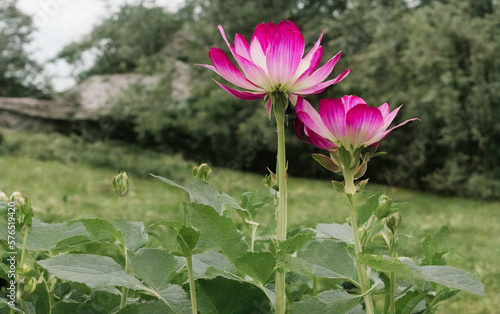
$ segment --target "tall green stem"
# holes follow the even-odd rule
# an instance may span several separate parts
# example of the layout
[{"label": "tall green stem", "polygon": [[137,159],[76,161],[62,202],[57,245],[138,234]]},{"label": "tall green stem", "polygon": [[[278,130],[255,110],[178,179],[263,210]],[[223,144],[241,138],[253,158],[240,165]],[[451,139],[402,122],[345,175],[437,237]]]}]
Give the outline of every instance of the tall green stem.
[{"label": "tall green stem", "polygon": [[[120,309],[123,309],[126,305],[128,294],[128,288],[124,287],[122,289],[121,301],[120,305]],[[129,269],[128,262],[128,250],[125,244],[123,244],[123,247],[125,259],[125,272],[128,273],[128,267]]]},{"label": "tall green stem", "polygon": [[197,313],[197,309],[196,294],[194,276],[193,269],[192,256],[190,255],[185,257],[188,271],[189,282],[190,294],[191,299],[192,313],[195,314]]},{"label": "tall green stem", "polygon": [[[272,95],[271,94],[277,127],[278,146],[277,159],[277,177],[279,189],[278,197],[277,220],[277,239],[279,243],[286,241],[287,229],[287,197],[286,174],[286,161],[285,138],[285,113],[288,102],[288,95],[278,92]],[[282,269],[278,269],[276,273],[275,292],[275,313],[282,314],[286,312],[286,297],[285,290],[286,286],[285,279],[285,271]]]},{"label": "tall green stem", "polygon": [[390,314],[394,314],[396,313],[395,308],[395,272],[390,272],[390,295],[389,312]]},{"label": "tall green stem", "polygon": [[[370,282],[368,277],[367,272],[366,266],[360,263],[356,259],[356,266],[361,287],[361,291],[364,296],[366,311],[369,314],[373,314],[374,312],[373,303],[372,298],[370,293],[367,293],[370,288]],[[362,253],[362,249],[358,233],[357,216],[354,204],[353,195],[351,194],[346,194],[349,201],[349,210],[352,229],[353,233],[354,241],[356,252],[356,258]],[[346,178],[346,183],[349,178]],[[350,179],[353,181],[351,177]]]}]

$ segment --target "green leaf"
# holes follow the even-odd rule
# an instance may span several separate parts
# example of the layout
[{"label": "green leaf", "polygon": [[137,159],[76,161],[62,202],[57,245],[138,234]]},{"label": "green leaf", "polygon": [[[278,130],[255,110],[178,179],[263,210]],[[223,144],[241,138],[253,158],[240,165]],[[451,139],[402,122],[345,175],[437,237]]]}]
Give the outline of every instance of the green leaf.
[{"label": "green leaf", "polygon": [[67,303],[63,301],[61,302],[57,302],[54,306],[52,310],[52,314],[58,314],[77,313],[95,313],[95,311],[91,305],[83,303]]},{"label": "green leaf", "polygon": [[244,255],[236,260],[235,263],[236,267],[243,273],[250,277],[261,286],[263,286],[269,282],[272,278],[275,270],[276,262],[275,258],[272,253],[268,252],[249,252]]},{"label": "green leaf", "polygon": [[478,280],[476,276],[464,270],[450,266],[421,266],[417,268],[422,272],[422,273],[427,281],[433,282],[449,287],[457,289],[473,294],[484,296],[484,285]]},{"label": "green leaf", "polygon": [[50,273],[61,279],[66,280],[83,283],[92,288],[112,286],[123,286],[131,289],[142,290],[146,287],[138,280],[126,274],[119,264],[109,257],[84,254],[69,254],[65,255],[58,255],[49,259],[36,262]]},{"label": "green leaf", "polygon": [[238,271],[236,267],[222,254],[212,251],[202,254],[197,254],[192,256],[194,279],[212,279],[218,276],[221,276],[228,279],[235,279],[236,275]]},{"label": "green leaf", "polygon": [[224,193],[221,194],[217,191],[211,186],[207,183],[203,181],[196,181],[188,184],[184,187],[168,179],[159,176],[151,175],[154,177],[172,186],[176,187],[185,191],[189,194],[191,201],[196,201],[200,203],[215,208],[221,215],[227,208],[232,208],[245,211],[238,203],[238,202],[228,195]]},{"label": "green leaf", "polygon": [[367,222],[370,217],[372,214],[377,208],[379,204],[379,199],[381,194],[382,193],[378,192],[377,193],[369,197],[365,203],[361,206],[357,208],[357,220],[358,226],[360,226]]},{"label": "green leaf", "polygon": [[188,203],[186,206],[191,219],[192,226],[200,232],[200,242],[209,247],[220,249],[222,253],[232,261],[234,261],[245,254],[249,247],[242,237],[242,234],[238,231],[234,222],[230,219],[221,215],[213,208],[202,204],[192,203]]},{"label": "green leaf", "polygon": [[211,280],[205,280],[201,279],[196,281],[196,291],[199,310],[202,313],[234,314],[235,313],[271,313],[270,303],[265,293],[254,285],[218,277]]},{"label": "green leaf", "polygon": [[412,272],[408,265],[397,259],[386,256],[377,255],[363,254],[358,257],[358,262],[366,265],[383,272],[390,272],[401,273],[405,276],[411,278]]},{"label": "green leaf", "polygon": [[148,286],[154,290],[159,291],[169,286],[170,279],[178,270],[178,264],[173,255],[162,249],[143,248],[134,253],[129,251],[128,254],[130,266],[135,275],[140,279]]},{"label": "green leaf", "polygon": [[357,278],[357,272],[354,260],[349,255],[345,244],[341,242],[337,242],[330,240],[319,240],[310,242],[304,250],[298,252],[298,256],[311,264],[315,275],[319,277],[355,279]]},{"label": "green leaf", "polygon": [[447,253],[451,250],[451,246],[449,240],[450,234],[450,230],[448,226],[444,226],[433,236],[428,235],[425,239],[422,244],[425,257],[424,264],[429,265],[446,265],[446,262],[442,259],[443,255]]},{"label": "green leaf", "polygon": [[291,306],[291,313],[303,314],[320,313],[345,313],[355,307],[360,301],[362,297],[357,295],[353,295],[341,290],[331,290],[320,293],[317,297],[309,296],[304,297],[300,302],[293,303]]},{"label": "green leaf", "polygon": [[198,231],[190,227],[182,227],[179,231],[177,238],[179,244],[183,253],[183,255],[187,257],[192,255],[192,251],[196,246],[198,242],[200,234]]},{"label": "green leaf", "polygon": [[288,254],[292,254],[301,249],[308,242],[315,238],[313,230],[305,228],[298,228],[288,233],[286,241],[280,244],[280,248],[283,252]]},{"label": "green leaf", "polygon": [[274,195],[268,188],[264,188],[259,190],[248,192],[242,193],[241,203],[241,207],[247,210],[252,218],[254,218],[260,208],[266,205],[274,202]]},{"label": "green leaf", "polygon": [[351,226],[349,224],[345,223],[341,225],[336,223],[329,224],[317,223],[317,239],[337,239],[342,241],[348,244],[354,244],[354,240]]},{"label": "green leaf", "polygon": [[129,221],[123,218],[117,219],[114,225],[121,233],[123,237],[124,242],[128,250],[134,252],[136,251],[146,244],[148,240],[148,235],[145,231],[145,228],[143,222],[135,222]]},{"label": "green leaf", "polygon": [[78,221],[84,225],[91,237],[91,239],[100,242],[108,242],[111,240],[117,240],[123,244],[125,243],[122,235],[120,231],[115,228],[111,223],[104,219],[98,218],[92,218],[88,219],[79,219]]},{"label": "green leaf", "polygon": [[78,222],[69,225],[65,222],[56,224],[51,224],[45,223],[37,219],[33,219],[33,223],[27,238],[26,244],[26,248],[31,251],[45,251],[54,250],[57,246],[61,247],[75,245],[83,243],[90,242],[89,235],[85,227],[82,223]]},{"label": "green leaf", "polygon": [[170,285],[164,288],[158,292],[161,299],[164,303],[168,305],[168,307],[176,313],[185,313],[187,314],[192,312],[191,307],[191,303],[186,292],[182,288],[181,286],[177,285]]},{"label": "green leaf", "polygon": [[121,314],[144,314],[163,313],[168,314],[173,313],[177,313],[168,307],[164,302],[157,300],[154,300],[141,303],[136,303],[130,304],[125,307],[118,312]]},{"label": "green leaf", "polygon": [[423,292],[415,291],[408,291],[406,294],[398,299],[397,300],[395,304],[397,313],[406,314],[411,314],[413,311],[419,304],[428,294],[428,291],[421,291]]}]

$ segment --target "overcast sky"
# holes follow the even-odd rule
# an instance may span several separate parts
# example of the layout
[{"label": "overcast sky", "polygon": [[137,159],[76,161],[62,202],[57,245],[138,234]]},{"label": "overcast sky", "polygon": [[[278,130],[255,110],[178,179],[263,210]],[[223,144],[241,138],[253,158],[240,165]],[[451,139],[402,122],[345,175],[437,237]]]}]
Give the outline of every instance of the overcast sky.
[{"label": "overcast sky", "polygon": [[[34,24],[37,30],[33,35],[33,42],[27,47],[28,51],[32,54],[33,58],[42,64],[56,56],[59,51],[66,45],[74,41],[80,40],[91,31],[94,26],[113,13],[117,11],[119,7],[127,3],[137,3],[137,0],[18,0],[17,6],[24,13],[32,16]],[[70,77],[71,73],[71,67],[63,61],[53,64],[48,64],[45,69],[45,73],[53,78],[53,83],[56,91],[63,91],[74,85],[74,80]],[[170,10],[175,10],[183,0],[156,0],[157,4],[165,7]],[[107,1],[108,6],[104,5]]]}]

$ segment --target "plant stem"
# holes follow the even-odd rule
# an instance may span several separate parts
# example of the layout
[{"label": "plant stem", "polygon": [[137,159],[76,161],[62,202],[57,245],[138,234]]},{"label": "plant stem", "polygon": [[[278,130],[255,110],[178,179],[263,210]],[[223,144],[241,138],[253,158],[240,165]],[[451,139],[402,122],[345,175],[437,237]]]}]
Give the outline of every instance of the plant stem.
[{"label": "plant stem", "polygon": [[24,267],[24,263],[26,247],[26,243],[28,235],[29,229],[29,228],[26,224],[25,227],[23,238],[23,243],[20,262],[20,267],[22,268]]},{"label": "plant stem", "polygon": [[[279,189],[278,194],[277,223],[277,236],[278,244],[286,240],[287,230],[287,197],[286,174],[286,161],[285,138],[285,113],[288,102],[288,98],[287,94],[277,93],[272,95],[272,99],[277,128],[278,145],[277,160],[277,176]],[[276,273],[275,290],[275,312],[278,314],[284,314],[286,311],[286,297],[285,290],[286,286],[285,279],[285,273],[284,269],[278,269]]]},{"label": "plant stem", "polygon": [[[370,283],[369,279],[367,275],[367,271],[366,266],[360,263],[356,260],[356,265],[357,270],[359,279],[361,286],[361,291],[364,295],[364,299],[367,313],[372,314],[374,313],[373,303],[372,298],[370,293],[366,293],[370,288]],[[349,201],[349,209],[351,224],[356,252],[356,258],[361,254],[362,254],[362,250],[358,232],[357,217],[352,194],[346,194]],[[348,178],[345,178],[347,183]],[[353,180],[352,178],[349,179]]]},{"label": "plant stem", "polygon": [[197,305],[196,294],[194,277],[192,260],[192,256],[190,255],[185,257],[188,271],[189,283],[190,295],[191,299],[192,313],[195,314],[197,313]]},{"label": "plant stem", "polygon": [[396,313],[395,308],[395,272],[390,272],[390,295],[389,312],[390,314],[394,314]]},{"label": "plant stem", "polygon": [[[122,291],[120,306],[120,309],[123,309],[126,305],[128,294],[128,288],[124,287],[123,286]],[[125,259],[125,272],[128,273],[128,250],[125,244],[124,243],[123,247]]]}]

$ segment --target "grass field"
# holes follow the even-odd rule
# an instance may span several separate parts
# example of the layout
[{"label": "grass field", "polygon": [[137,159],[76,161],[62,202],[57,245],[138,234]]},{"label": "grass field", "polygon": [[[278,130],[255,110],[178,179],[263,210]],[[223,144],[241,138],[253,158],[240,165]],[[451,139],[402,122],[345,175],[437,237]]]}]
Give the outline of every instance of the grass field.
[{"label": "grass field", "polygon": [[[36,217],[47,222],[56,222],[85,217],[100,217],[111,219],[123,216],[131,220],[143,220],[147,224],[159,220],[182,218],[181,203],[188,198],[185,194],[149,176],[149,172],[167,177],[182,183],[191,180],[191,168],[194,163],[184,161],[178,156],[171,157],[152,152],[143,151],[136,147],[115,144],[85,143],[78,139],[52,135],[31,134],[0,130],[5,140],[0,146],[0,189],[7,193],[21,191],[31,199]],[[400,211],[403,217],[402,233],[412,234],[407,249],[412,255],[422,255],[419,246],[426,234],[435,232],[443,225],[451,226],[453,249],[447,256],[448,263],[475,273],[485,285],[486,297],[480,297],[461,293],[440,308],[440,313],[500,313],[500,203],[441,196],[402,189],[369,184],[367,189],[360,197],[359,202],[376,191],[382,191],[398,202],[404,203]],[[289,177],[289,226],[313,226],[319,222],[344,222],[347,215],[346,203],[342,195],[336,193],[328,181]],[[224,169],[215,169],[210,182],[228,194],[238,197],[242,192],[258,188],[265,172],[260,175],[245,173]],[[111,179],[119,170],[127,171],[131,178],[131,192],[120,205],[111,187]],[[76,152],[79,158],[67,158]],[[272,209],[266,217],[273,217]],[[120,156],[111,158],[114,153]]]}]

